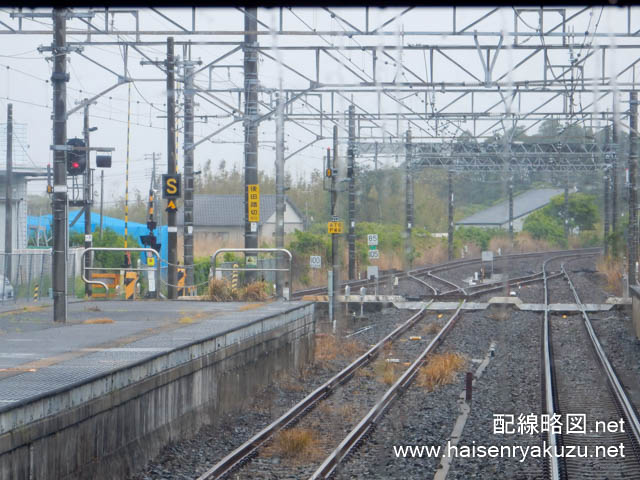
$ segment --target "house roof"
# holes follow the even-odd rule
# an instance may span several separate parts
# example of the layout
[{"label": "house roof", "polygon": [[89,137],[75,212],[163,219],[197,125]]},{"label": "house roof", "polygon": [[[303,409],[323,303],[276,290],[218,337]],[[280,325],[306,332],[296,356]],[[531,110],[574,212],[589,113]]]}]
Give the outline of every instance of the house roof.
[{"label": "house roof", "polygon": [[[514,197],[513,200],[513,218],[516,219],[526,215],[544,206],[550,202],[551,198],[562,193],[563,189],[546,188],[530,190]],[[508,200],[501,203],[476,213],[457,222],[456,225],[501,225],[509,221]]]},{"label": "house roof", "polygon": [[[193,223],[197,226],[244,226],[244,195],[236,195],[197,194],[194,197],[194,214]],[[276,194],[260,194],[260,220],[259,224],[262,225],[275,213],[276,203]],[[285,195],[286,208],[292,208],[299,217],[304,218],[296,208]],[[183,225],[183,216],[184,210],[180,209],[178,217],[178,224]]]}]

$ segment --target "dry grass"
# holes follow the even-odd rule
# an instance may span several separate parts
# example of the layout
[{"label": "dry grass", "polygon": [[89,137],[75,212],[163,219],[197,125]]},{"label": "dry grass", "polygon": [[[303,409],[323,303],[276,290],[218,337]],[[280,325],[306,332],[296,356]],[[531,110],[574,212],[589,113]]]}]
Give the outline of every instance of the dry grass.
[{"label": "dry grass", "polygon": [[109,324],[116,323],[112,319],[105,317],[101,317],[103,318],[95,318],[86,320],[81,323],[83,324]]},{"label": "dry grass", "polygon": [[398,365],[395,363],[387,362],[385,358],[380,358],[374,363],[373,368],[374,374],[377,381],[386,385],[392,385],[396,381],[397,377],[397,369]]},{"label": "dry grass", "polygon": [[314,359],[315,363],[325,364],[336,359],[339,351],[338,346],[338,340],[334,335],[326,334],[316,334],[315,341],[315,357]]},{"label": "dry grass", "polygon": [[231,288],[231,283],[226,279],[219,279],[213,278],[209,280],[209,292],[208,299],[212,301],[222,302],[235,301],[265,301],[268,297],[267,290],[268,286],[266,282],[260,281],[251,283],[245,287],[241,287],[235,290]]},{"label": "dry grass", "polygon": [[424,325],[422,329],[422,333],[427,334],[434,334],[439,332],[441,328],[440,324],[434,323],[429,323]]},{"label": "dry grass", "polygon": [[596,263],[596,270],[606,278],[607,284],[606,290],[617,296],[622,296],[622,282],[624,267],[622,260],[617,260],[611,257],[600,257]]},{"label": "dry grass", "polygon": [[268,298],[267,291],[267,283],[264,281],[257,281],[259,282],[254,282],[246,286],[241,293],[241,299],[245,301],[262,301]]},{"label": "dry grass", "polygon": [[432,391],[439,386],[452,383],[456,376],[457,372],[464,368],[466,364],[466,359],[461,355],[457,353],[450,353],[436,354],[430,357],[427,364],[421,368],[418,377],[418,384]]},{"label": "dry grass", "polygon": [[514,244],[514,251],[523,253],[528,252],[536,252],[552,250],[558,247],[555,247],[545,240],[541,240],[535,239],[527,232],[518,232],[516,240],[515,238]]},{"label": "dry grass", "polygon": [[361,343],[356,340],[352,340],[342,339],[331,334],[316,334],[315,341],[315,364],[325,365],[339,357],[347,359],[353,359],[364,352],[365,348]]},{"label": "dry grass", "polygon": [[314,460],[320,458],[322,454],[318,444],[319,444],[316,433],[312,430],[298,427],[294,427],[289,429],[279,431],[274,437],[272,444],[265,448],[264,453],[267,456],[276,456],[292,460]]}]

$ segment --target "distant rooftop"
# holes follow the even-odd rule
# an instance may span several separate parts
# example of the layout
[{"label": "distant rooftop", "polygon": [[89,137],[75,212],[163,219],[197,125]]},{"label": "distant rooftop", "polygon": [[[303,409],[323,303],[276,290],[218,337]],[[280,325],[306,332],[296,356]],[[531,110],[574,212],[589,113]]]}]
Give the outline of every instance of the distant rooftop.
[{"label": "distant rooftop", "polygon": [[[516,219],[526,215],[544,206],[549,203],[552,197],[563,193],[563,189],[546,188],[530,190],[514,197],[513,200],[513,218]],[[476,213],[457,222],[456,225],[492,225],[499,226],[507,223],[509,219],[508,200]]]},{"label": "distant rooftop", "polygon": [[[193,220],[194,226],[244,226],[244,195],[195,194],[194,197]],[[260,226],[264,223],[272,216],[275,211],[276,205],[276,194],[260,194]],[[302,215],[285,195],[285,201],[302,219]],[[183,209],[179,209],[178,224],[183,225]]]}]

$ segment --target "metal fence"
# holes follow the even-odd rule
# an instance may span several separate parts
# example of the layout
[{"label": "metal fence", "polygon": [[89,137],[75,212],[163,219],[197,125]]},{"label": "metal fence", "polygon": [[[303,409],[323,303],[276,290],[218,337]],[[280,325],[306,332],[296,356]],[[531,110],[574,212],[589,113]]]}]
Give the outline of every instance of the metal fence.
[{"label": "metal fence", "polygon": [[[29,249],[8,254],[0,252],[0,304],[34,302],[40,302],[52,298],[52,249]],[[82,249],[70,249],[67,260],[68,290],[68,297],[75,297],[84,293],[81,282],[80,253]]]}]

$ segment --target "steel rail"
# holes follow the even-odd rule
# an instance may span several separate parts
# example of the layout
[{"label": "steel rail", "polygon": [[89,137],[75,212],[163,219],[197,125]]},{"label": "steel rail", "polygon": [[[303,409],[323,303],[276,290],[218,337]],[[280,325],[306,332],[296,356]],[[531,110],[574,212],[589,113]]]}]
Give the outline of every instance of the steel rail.
[{"label": "steel rail", "polygon": [[634,408],[615,372],[599,340],[584,306],[570,277],[562,264],[561,269],[568,282],[569,286],[572,291],[577,304],[580,308],[583,319],[583,324],[588,333],[589,337],[594,348],[600,365],[603,369],[609,385],[619,406],[626,418],[627,425],[631,426],[631,431],[636,442],[640,446],[640,424]]},{"label": "steel rail", "polygon": [[373,346],[365,353],[329,380],[308,395],[284,414],[227,455],[215,465],[200,476],[197,480],[209,480],[222,478],[236,468],[247,459],[276,432],[296,421],[306,412],[315,407],[317,403],[331,393],[337,387],[349,379],[356,370],[368,364],[375,358],[386,343],[395,339],[423,318],[429,303],[419,311]]},{"label": "steel rail", "polygon": [[341,462],[376,423],[393,401],[409,386],[427,357],[442,341],[453,326],[464,303],[463,300],[444,326],[424,350],[396,382],[387,390],[383,396],[369,411],[365,416],[351,431],[338,446],[323,462],[310,478],[310,480],[325,479],[330,477]]},{"label": "steel rail", "polygon": [[[547,259],[543,264],[544,310],[543,337],[543,345],[544,391],[544,406],[547,414],[551,416],[556,412],[552,362],[549,317],[549,312],[548,277],[546,269],[547,263],[553,259]],[[560,480],[560,471],[559,460],[557,456],[552,455],[549,459],[550,476],[550,480]],[[547,440],[553,451],[555,451],[558,443],[556,434],[550,428],[547,433]]]},{"label": "steel rail", "polygon": [[[481,262],[481,258],[475,258],[471,259],[460,259],[444,262],[439,264],[421,267],[408,271],[400,271],[392,269],[380,275],[379,280],[387,280],[391,277],[396,276],[399,278],[407,278],[410,274],[414,276],[420,275],[424,275],[429,272],[435,272],[472,265]],[[539,252],[520,253],[503,255],[495,258],[494,262],[533,257],[545,255],[553,255],[560,256],[566,254],[586,254],[592,252],[598,252],[602,250],[599,246],[590,248],[571,250],[558,250]],[[298,290],[292,293],[292,298],[299,298],[305,295],[321,294],[326,292],[326,287],[315,287],[310,289]],[[370,284],[368,279],[344,281],[341,286],[342,287],[349,285],[351,287]],[[450,290],[442,293],[445,294],[455,290]]]}]

